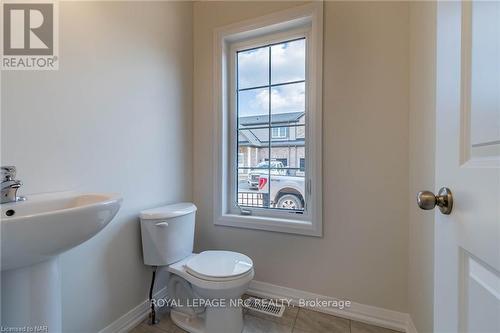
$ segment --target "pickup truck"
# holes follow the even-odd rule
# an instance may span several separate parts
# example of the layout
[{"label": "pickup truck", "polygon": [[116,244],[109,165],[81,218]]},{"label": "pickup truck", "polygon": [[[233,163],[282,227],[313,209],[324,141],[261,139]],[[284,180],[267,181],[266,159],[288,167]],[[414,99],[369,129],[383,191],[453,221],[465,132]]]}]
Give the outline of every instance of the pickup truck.
[{"label": "pickup truck", "polygon": [[[269,204],[270,207],[294,210],[303,210],[305,205],[304,195],[305,191],[305,177],[289,176],[271,175],[271,184],[269,184],[269,175],[260,175],[258,185],[258,191],[264,195],[264,202]],[[270,187],[270,193],[269,190],[269,185]]]},{"label": "pickup truck", "polygon": [[[259,180],[260,176],[268,174],[269,163],[268,161],[264,161],[259,163],[256,167],[249,172],[247,179],[248,184],[251,189],[258,189]],[[271,175],[279,175],[283,176],[287,174],[286,173],[285,167],[283,163],[279,161],[271,161],[271,172],[270,170]]]}]

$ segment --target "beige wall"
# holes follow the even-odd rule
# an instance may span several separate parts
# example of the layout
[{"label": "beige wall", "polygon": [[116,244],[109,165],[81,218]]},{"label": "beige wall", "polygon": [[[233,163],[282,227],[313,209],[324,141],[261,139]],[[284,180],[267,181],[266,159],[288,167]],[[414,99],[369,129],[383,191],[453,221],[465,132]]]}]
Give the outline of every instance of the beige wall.
[{"label": "beige wall", "polygon": [[[124,194],[124,204],[117,218],[99,235],[62,256],[64,331],[97,331],[128,311],[146,298],[150,272],[142,265],[140,237],[137,218],[138,211],[165,203],[191,199],[191,188],[198,210],[196,249],[225,249],[245,252],[255,260],[257,280],[402,311],[410,311],[419,332],[432,332],[433,214],[419,211],[415,206],[414,192],[434,188],[434,99],[435,3],[365,2],[329,2],[325,4],[324,59],[324,237],[319,238],[214,226],[212,219],[212,114],[212,28],[301,4],[297,2],[214,2],[194,4],[193,21],[190,3],[88,3],[62,2],[61,7],[60,71],[54,72],[3,72],[1,82],[2,164],[17,164],[24,193],[65,190],[112,191]],[[194,120],[191,116],[191,88],[194,87]],[[194,57],[194,82],[192,78],[192,53]],[[410,193],[409,203],[403,193]]]},{"label": "beige wall", "polygon": [[223,249],[240,251],[254,258],[257,280],[336,297],[345,297],[354,301],[401,311],[407,311],[408,229],[408,164],[409,42],[409,4],[405,2],[325,2],[324,57],[324,132],[323,136],[324,156],[324,237],[320,238],[218,226],[213,226],[212,213],[213,166],[212,128],[214,113],[212,109],[212,56],[213,28],[300,4],[295,2],[237,2],[201,2],[194,5],[194,143],[193,196],[198,208],[196,243],[197,250],[210,249]]},{"label": "beige wall", "polygon": [[1,165],[12,164],[18,166],[18,176],[24,182],[21,193],[69,190],[116,192],[123,194],[123,206],[115,219],[95,237],[61,256],[63,303],[63,332],[96,332],[129,311],[147,298],[151,272],[142,263],[138,214],[140,210],[167,203],[191,199],[192,135],[192,4],[159,2],[60,2],[60,69],[56,71],[3,72],[1,82]]},{"label": "beige wall", "polygon": [[410,209],[409,224],[409,311],[419,333],[432,332],[433,328],[433,315],[434,233],[434,213],[420,210],[416,205],[415,196],[418,191],[435,189],[435,111],[436,67],[435,63],[436,55],[436,2],[412,2],[410,6],[410,147],[409,151],[410,161],[410,192],[409,205]]}]

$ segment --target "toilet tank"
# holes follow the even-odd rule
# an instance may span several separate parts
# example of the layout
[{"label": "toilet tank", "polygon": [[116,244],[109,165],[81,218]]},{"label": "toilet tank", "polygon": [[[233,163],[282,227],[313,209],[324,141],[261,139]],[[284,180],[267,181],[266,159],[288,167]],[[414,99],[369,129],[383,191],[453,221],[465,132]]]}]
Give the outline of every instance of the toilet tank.
[{"label": "toilet tank", "polygon": [[179,203],[142,211],[140,215],[141,233],[143,249],[143,257],[145,265],[158,266],[169,265],[183,259],[192,254],[193,249],[196,207],[193,203]]}]

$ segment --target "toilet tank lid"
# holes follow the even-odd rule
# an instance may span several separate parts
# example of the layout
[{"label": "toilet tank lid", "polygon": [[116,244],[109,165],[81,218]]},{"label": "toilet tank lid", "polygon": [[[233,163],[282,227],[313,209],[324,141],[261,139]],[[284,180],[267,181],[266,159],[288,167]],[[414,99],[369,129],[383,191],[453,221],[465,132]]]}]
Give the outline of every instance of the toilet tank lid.
[{"label": "toilet tank lid", "polygon": [[177,217],[189,214],[195,212],[198,208],[192,203],[185,202],[183,203],[178,203],[164,206],[152,209],[141,211],[140,215],[140,219],[146,220],[150,220],[163,219]]}]

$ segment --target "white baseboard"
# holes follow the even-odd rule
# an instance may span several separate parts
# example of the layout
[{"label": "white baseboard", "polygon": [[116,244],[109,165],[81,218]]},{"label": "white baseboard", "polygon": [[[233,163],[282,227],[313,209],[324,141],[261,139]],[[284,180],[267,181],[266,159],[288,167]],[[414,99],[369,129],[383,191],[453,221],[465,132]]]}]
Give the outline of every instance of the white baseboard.
[{"label": "white baseboard", "polygon": [[[413,323],[409,314],[368,305],[352,302],[349,308],[340,309],[332,307],[317,307],[312,309],[316,311],[362,322],[382,327],[407,333],[418,333]],[[298,305],[300,299],[313,300],[317,299],[321,301],[340,301],[338,299],[295,289],[279,286],[254,280],[251,283],[247,293],[256,296],[277,299],[286,299],[291,300],[293,304]],[[137,325],[147,317],[150,307],[149,300],[145,300],[134,308],[100,331],[99,333],[122,333],[127,332]],[[166,297],[167,293],[166,286],[153,295],[156,299]]]},{"label": "white baseboard", "polygon": [[[362,322],[390,329],[408,333],[417,333],[409,314],[353,302],[351,302],[351,307],[342,309],[331,307],[322,307],[310,308],[316,311]],[[253,280],[247,293],[256,296],[270,298],[291,300],[293,304],[298,305],[300,299],[310,300],[331,301],[339,301],[339,299],[334,298],[307,292],[290,288],[283,287],[267,283]]]},{"label": "white baseboard", "polygon": [[[136,326],[147,317],[150,309],[150,304],[149,300],[146,300],[141,303],[125,314],[100,331],[98,333],[124,333],[129,331]],[[165,287],[155,293],[154,296],[155,299],[164,298],[167,296],[167,288]]]},{"label": "white baseboard", "polygon": [[418,333],[418,332],[411,318],[411,316],[409,316],[408,329],[407,327],[406,333]]}]

